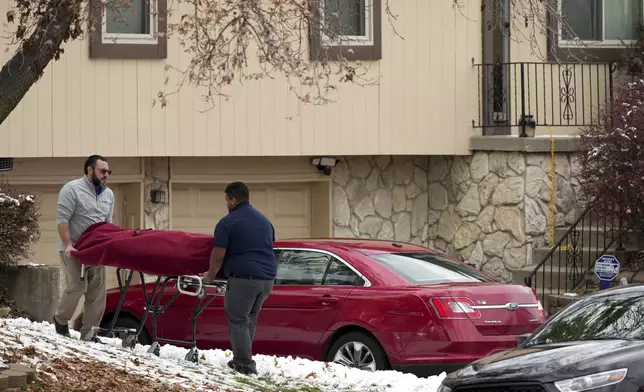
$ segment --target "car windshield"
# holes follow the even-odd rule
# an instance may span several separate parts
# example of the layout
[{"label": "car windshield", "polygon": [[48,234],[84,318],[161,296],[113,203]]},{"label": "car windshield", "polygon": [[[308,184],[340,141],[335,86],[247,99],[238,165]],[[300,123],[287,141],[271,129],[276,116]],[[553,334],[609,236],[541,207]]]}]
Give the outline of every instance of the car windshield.
[{"label": "car windshield", "polygon": [[526,347],[545,344],[580,341],[618,339],[627,340],[644,340],[644,297],[640,292],[635,295],[631,293],[601,298],[589,301],[580,301],[567,308],[550,320],[539,330],[524,343]]},{"label": "car windshield", "polygon": [[494,280],[487,277],[478,271],[463,264],[454,261],[435,253],[422,252],[420,253],[391,253],[372,255],[369,257],[383,265],[412,284],[432,284],[458,282],[489,282]]}]

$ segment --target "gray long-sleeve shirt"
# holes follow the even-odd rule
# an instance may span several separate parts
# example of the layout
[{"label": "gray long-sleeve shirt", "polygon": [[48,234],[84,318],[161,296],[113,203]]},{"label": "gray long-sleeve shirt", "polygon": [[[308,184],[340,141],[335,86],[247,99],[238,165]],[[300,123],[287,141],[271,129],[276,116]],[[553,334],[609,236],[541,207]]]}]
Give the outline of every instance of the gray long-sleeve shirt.
[{"label": "gray long-sleeve shirt", "polygon": [[[67,183],[60,189],[57,206],[57,224],[69,224],[70,235],[73,246],[80,236],[87,228],[93,224],[101,222],[112,222],[114,207],[114,195],[112,190],[106,186],[98,196],[96,190],[86,177],[82,177]],[[58,251],[64,251],[64,245],[62,239],[59,235],[58,242]]]}]

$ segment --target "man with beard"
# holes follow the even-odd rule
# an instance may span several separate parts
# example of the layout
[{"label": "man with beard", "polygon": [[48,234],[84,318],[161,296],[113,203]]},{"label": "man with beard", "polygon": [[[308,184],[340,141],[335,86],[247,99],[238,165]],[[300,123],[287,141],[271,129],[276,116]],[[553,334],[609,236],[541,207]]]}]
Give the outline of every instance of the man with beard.
[{"label": "man with beard", "polygon": [[85,230],[93,224],[101,222],[111,222],[114,208],[114,192],[106,186],[107,179],[111,172],[106,159],[99,155],[91,155],[84,164],[84,176],[66,183],[60,190],[57,206],[57,220],[59,237],[58,248],[65,285],[58,307],[53,319],[57,333],[69,337],[68,323],[73,316],[81,296],[85,296],[81,335],[81,340],[99,342],[92,329],[99,326],[105,310],[106,302],[105,266],[84,266],[70,255],[75,251],[74,244]]},{"label": "man with beard", "polygon": [[229,334],[234,358],[228,363],[229,367],[244,374],[257,374],[256,364],[252,357],[252,343],[254,338],[258,316],[264,302],[272,291],[277,271],[277,263],[274,249],[275,233],[272,223],[249,203],[249,188],[241,182],[233,182],[225,188],[225,199],[229,213],[219,221],[214,230],[214,242],[210,260],[210,268],[203,278],[205,282],[213,281],[223,265],[225,274],[228,278],[224,301],[224,307],[228,322]]}]

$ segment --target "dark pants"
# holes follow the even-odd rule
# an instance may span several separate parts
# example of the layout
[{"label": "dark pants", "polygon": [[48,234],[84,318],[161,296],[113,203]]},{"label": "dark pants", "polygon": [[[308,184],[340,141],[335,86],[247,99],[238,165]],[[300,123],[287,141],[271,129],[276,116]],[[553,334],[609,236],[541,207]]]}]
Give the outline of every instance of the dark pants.
[{"label": "dark pants", "polygon": [[252,343],[254,338],[258,315],[264,302],[272,290],[274,285],[274,280],[245,279],[241,278],[229,278],[226,289],[224,302],[225,310],[228,322],[229,333],[233,354],[234,354],[233,361],[240,365],[247,367],[255,367],[255,363],[252,359]]}]

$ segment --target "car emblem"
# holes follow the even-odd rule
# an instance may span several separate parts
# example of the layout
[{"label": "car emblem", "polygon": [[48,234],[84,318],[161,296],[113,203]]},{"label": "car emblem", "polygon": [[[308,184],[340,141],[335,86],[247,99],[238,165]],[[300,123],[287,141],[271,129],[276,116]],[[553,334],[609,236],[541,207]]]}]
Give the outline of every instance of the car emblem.
[{"label": "car emblem", "polygon": [[477,300],[477,304],[480,305],[486,305],[486,301],[484,300]]},{"label": "car emblem", "polygon": [[510,302],[505,305],[505,308],[510,311],[514,311],[514,310],[518,309],[519,306],[520,305],[514,302]]}]

